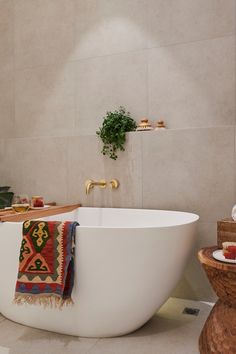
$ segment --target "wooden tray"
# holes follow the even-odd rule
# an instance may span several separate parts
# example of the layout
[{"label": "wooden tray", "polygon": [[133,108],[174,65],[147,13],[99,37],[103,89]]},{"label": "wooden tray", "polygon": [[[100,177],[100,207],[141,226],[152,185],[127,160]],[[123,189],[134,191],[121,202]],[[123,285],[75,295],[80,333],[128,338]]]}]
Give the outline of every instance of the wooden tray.
[{"label": "wooden tray", "polygon": [[0,211],[0,222],[21,222],[27,220],[42,218],[48,216],[50,216],[69,212],[74,210],[80,207],[82,205],[80,204],[75,204],[71,205],[55,206],[50,206],[49,208],[37,210],[30,210],[26,212],[22,213],[16,213],[15,211],[11,210],[4,210]]}]

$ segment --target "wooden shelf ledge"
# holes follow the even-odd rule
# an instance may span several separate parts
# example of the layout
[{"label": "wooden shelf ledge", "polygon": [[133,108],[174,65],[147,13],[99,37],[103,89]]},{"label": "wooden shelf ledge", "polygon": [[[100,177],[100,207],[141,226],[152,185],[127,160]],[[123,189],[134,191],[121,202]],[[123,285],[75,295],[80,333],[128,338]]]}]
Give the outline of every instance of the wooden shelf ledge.
[{"label": "wooden shelf ledge", "polygon": [[82,206],[80,205],[82,204],[75,204],[71,205],[63,205],[51,206],[47,208],[38,210],[30,210],[26,212],[20,213],[16,213],[15,211],[11,210],[0,210],[0,222],[23,222],[21,221],[36,219],[54,215],[65,213],[72,211]]}]

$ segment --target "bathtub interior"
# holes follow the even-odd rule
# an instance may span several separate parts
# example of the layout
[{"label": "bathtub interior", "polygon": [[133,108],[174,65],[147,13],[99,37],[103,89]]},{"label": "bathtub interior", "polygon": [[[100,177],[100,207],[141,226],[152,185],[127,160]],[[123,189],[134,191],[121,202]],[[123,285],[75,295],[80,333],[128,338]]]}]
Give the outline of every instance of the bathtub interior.
[{"label": "bathtub interior", "polygon": [[167,227],[182,225],[193,223],[199,219],[198,215],[190,213],[174,211],[155,210],[135,209],[103,208],[81,207],[71,212],[44,218],[47,221],[53,220],[64,221],[78,221],[81,227],[86,227],[131,228]]}]

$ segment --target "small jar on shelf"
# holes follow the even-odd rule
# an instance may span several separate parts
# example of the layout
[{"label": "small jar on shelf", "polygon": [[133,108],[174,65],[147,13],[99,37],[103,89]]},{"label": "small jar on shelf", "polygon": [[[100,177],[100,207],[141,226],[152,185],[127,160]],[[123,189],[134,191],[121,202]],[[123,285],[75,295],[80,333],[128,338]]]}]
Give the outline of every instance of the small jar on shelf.
[{"label": "small jar on shelf", "polygon": [[31,201],[31,207],[36,208],[40,208],[44,207],[44,200],[42,196],[32,196]]}]

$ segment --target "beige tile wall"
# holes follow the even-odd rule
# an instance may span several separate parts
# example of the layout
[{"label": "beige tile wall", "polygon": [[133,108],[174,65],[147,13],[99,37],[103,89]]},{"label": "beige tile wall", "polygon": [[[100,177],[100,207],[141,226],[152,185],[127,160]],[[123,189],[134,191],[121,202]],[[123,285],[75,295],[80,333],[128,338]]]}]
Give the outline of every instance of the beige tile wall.
[{"label": "beige tile wall", "polygon": [[148,208],[163,207],[169,209],[193,211],[199,214],[202,222],[213,222],[222,217],[222,212],[228,215],[234,202],[234,172],[235,168],[234,163],[234,127],[218,127],[201,129],[169,130],[162,132],[147,133],[142,135],[143,145],[143,207]]},{"label": "beige tile wall", "polygon": [[149,30],[150,34],[148,40],[148,48],[152,47],[203,40],[211,38],[226,36],[234,33],[235,29],[235,0],[187,0],[169,0],[165,1],[159,0],[148,0],[148,16]]},{"label": "beige tile wall", "polygon": [[26,138],[10,139],[6,141],[5,152],[2,161],[4,168],[2,172],[3,180],[4,182],[13,187],[14,191],[20,193],[26,193],[30,195],[38,194],[47,196],[47,200],[60,200],[62,203],[67,201],[67,150],[66,152],[68,137],[58,138]]},{"label": "beige tile wall", "polygon": [[74,63],[68,62],[69,63],[58,64],[51,66],[42,66],[30,69],[17,70],[15,74],[15,128],[17,136],[22,137],[27,137],[64,135],[70,135],[75,126],[75,88]]},{"label": "beige tile wall", "polygon": [[15,61],[17,70],[45,65],[51,65],[62,62],[67,61],[74,48],[74,0],[38,0],[34,1],[30,0],[13,0],[14,4],[15,46]]},{"label": "beige tile wall", "polygon": [[0,0],[0,138],[6,137],[10,137],[13,133],[14,127],[14,25],[13,21],[14,11],[13,2],[6,0]]},{"label": "beige tile wall", "polygon": [[147,31],[148,20],[147,13],[147,7],[150,0],[109,0],[75,0],[75,38],[76,42],[74,54],[74,58],[78,59],[101,56],[118,53],[139,50],[147,47],[148,40]]},{"label": "beige tile wall", "polygon": [[99,127],[107,110],[111,110],[115,109],[121,105],[125,106],[132,114],[137,119],[148,114],[147,85],[147,53],[142,51],[128,53],[82,60],[77,62],[76,75],[76,129],[79,134],[94,134],[97,127]]},{"label": "beige tile wall", "polygon": [[1,64],[0,78],[5,72],[10,70],[8,69],[12,69],[14,57],[14,9],[13,2],[8,0],[0,0],[0,34],[1,38],[0,45],[0,66]]},{"label": "beige tile wall", "polygon": [[[129,134],[125,153],[121,154],[116,162],[103,156],[100,152],[102,147],[96,136],[89,136],[73,137],[69,139],[68,148],[68,200],[75,202],[79,200],[84,205],[92,206],[97,205],[112,207],[131,207],[140,208],[142,205],[142,156],[141,137],[137,134]],[[87,196],[85,193],[84,181],[91,178],[97,180],[104,178],[108,181],[115,178],[119,180],[120,186],[118,190],[112,192],[110,188],[103,190],[95,189]]]},{"label": "beige tile wall", "polygon": [[[63,203],[80,201],[83,205],[92,206],[152,208],[185,210],[199,213],[201,220],[199,224],[197,241],[191,258],[182,280],[173,295],[197,299],[212,300],[214,296],[196,257],[198,248],[216,243],[216,220],[228,215],[236,199],[235,158],[235,0],[229,0],[109,0],[0,0],[0,184],[11,184],[15,192],[44,195],[48,199]],[[170,129],[164,132],[129,133],[127,137],[126,151],[114,162],[100,153],[101,146],[95,134],[107,110],[112,110],[123,104],[137,120],[147,115],[154,123],[162,117]],[[118,191],[94,189],[89,196],[85,196],[84,181],[89,178],[119,178],[121,185]]]},{"label": "beige tile wall", "polygon": [[235,36],[228,36],[219,38],[151,49],[148,53],[149,87],[149,115],[154,121],[156,117],[168,118],[168,128],[208,127],[222,125],[233,125],[235,120],[235,75],[232,74],[235,72]]}]

